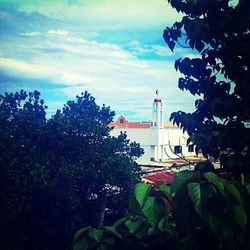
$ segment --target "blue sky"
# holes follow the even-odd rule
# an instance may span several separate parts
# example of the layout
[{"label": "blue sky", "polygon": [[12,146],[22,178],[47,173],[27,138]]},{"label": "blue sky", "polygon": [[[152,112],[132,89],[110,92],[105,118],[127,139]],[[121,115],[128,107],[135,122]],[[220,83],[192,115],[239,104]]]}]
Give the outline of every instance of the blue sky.
[{"label": "blue sky", "polygon": [[190,111],[194,109],[194,97],[178,89],[177,82],[180,75],[174,68],[174,61],[180,57],[193,56],[193,51],[177,47],[174,54],[166,46],[162,37],[163,31],[166,26],[171,26],[173,22],[181,18],[181,15],[174,11],[166,0],[35,0],[0,0],[0,93],[18,91],[22,89],[29,91],[38,90],[48,106],[48,115],[52,114],[66,102],[87,89],[96,98],[96,102],[100,105],[104,103],[110,106],[118,115],[123,114],[131,121],[151,120],[152,109],[152,102],[155,96],[155,90],[159,89],[160,95],[164,101],[165,119],[167,121],[170,113],[177,110]]}]

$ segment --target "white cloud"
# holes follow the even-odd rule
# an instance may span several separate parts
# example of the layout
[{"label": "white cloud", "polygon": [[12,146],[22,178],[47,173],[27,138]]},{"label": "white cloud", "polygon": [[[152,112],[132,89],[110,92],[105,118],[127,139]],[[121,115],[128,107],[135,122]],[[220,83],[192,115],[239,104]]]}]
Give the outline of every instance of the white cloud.
[{"label": "white cloud", "polygon": [[63,83],[73,85],[90,83],[91,81],[90,79],[80,74],[72,73],[71,74],[71,70],[62,72],[63,67],[58,64],[50,65],[43,62],[37,63],[39,62],[27,62],[11,58],[0,58],[0,66],[6,75],[19,77],[32,80],[43,80],[52,81],[56,84],[57,83]]},{"label": "white cloud", "polygon": [[128,45],[132,47],[139,47],[140,46],[140,42],[136,40],[133,40],[128,43]]},{"label": "white cloud", "polygon": [[51,29],[46,32],[48,33],[36,32],[37,31],[29,32],[21,33],[21,35],[26,36],[39,36],[52,35],[65,36],[69,35],[69,32],[65,30],[61,30]]},{"label": "white cloud", "polygon": [[40,32],[24,32],[26,33],[21,33],[21,35],[26,36],[37,36],[41,34]]},{"label": "white cloud", "polygon": [[66,36],[70,33],[69,32],[64,30],[59,30],[51,29],[50,31],[49,29],[47,33],[50,35],[53,35]]},{"label": "white cloud", "polygon": [[[71,98],[85,90],[90,91],[96,98],[99,104],[104,103],[109,105],[119,113],[130,110],[130,119],[143,120],[151,118],[151,109],[156,89],[160,89],[160,96],[167,101],[165,110],[167,114],[176,109],[184,109],[191,100],[177,88],[177,80],[179,75],[175,70],[172,61],[174,57],[171,51],[164,47],[157,44],[151,45],[152,41],[157,42],[161,38],[164,27],[181,18],[181,14],[172,9],[166,0],[72,0],[68,1],[56,0],[31,1],[9,0],[1,0],[2,5],[13,6],[16,10],[10,15],[4,17],[10,27],[18,27],[17,32],[22,36],[10,35],[1,37],[0,46],[0,65],[2,73],[10,78],[15,78],[12,84],[17,84],[17,79],[22,81],[22,86],[32,87],[36,86],[34,82],[38,82],[37,88],[42,91],[54,91],[59,96],[59,100],[65,100]],[[61,108],[61,103],[51,99],[51,92],[48,100],[51,112],[57,108]],[[175,56],[184,52],[175,48]],[[162,56],[161,61],[153,60]],[[182,107],[178,108],[179,99]],[[128,44],[117,44],[124,42]],[[43,89],[43,84],[47,86]]]},{"label": "white cloud", "polygon": [[172,8],[170,4],[165,0],[125,0],[80,0],[70,5],[65,1],[60,0],[26,1],[22,1],[22,5],[19,0],[1,0],[4,2],[8,1],[18,7],[19,10],[32,13],[33,12],[37,12],[52,18],[74,22],[82,23],[82,25],[94,28],[99,30],[104,29],[112,30],[119,29],[126,29],[133,28],[146,29],[156,27],[168,25],[181,18],[183,16]]},{"label": "white cloud", "polygon": [[158,45],[153,45],[152,47],[157,55],[164,56],[172,56],[173,54],[173,53],[166,45],[165,47]]},{"label": "white cloud", "polygon": [[[38,80],[42,89],[42,81],[53,83],[58,95],[64,97],[71,98],[87,89],[97,100],[99,104],[104,103],[111,106],[111,108],[116,110],[118,114],[125,110],[134,112],[129,119],[143,120],[151,118],[151,108],[156,89],[160,89],[160,94],[164,100],[183,99],[187,96],[177,89],[177,80],[180,74],[175,71],[172,61],[143,60],[139,59],[130,52],[117,45],[88,40],[71,34],[48,36],[44,40],[34,36],[18,41],[19,47],[7,47],[7,50],[0,60],[0,65],[4,73],[10,76],[20,77],[27,80]],[[166,113],[168,114],[175,110],[168,110],[169,106],[167,104]],[[137,46],[144,46],[133,41],[132,45]],[[66,87],[57,88],[58,84],[62,84]],[[154,49],[162,50],[162,48],[154,46]],[[26,52],[27,45],[29,48],[29,55]],[[41,34],[41,36],[46,36],[46,32]],[[56,109],[54,105],[52,109]]]},{"label": "white cloud", "polygon": [[20,75],[24,76],[28,78],[30,77],[34,77],[36,79],[41,78],[41,76],[46,76],[46,77],[50,76],[48,74],[49,67],[45,65],[39,65],[33,64],[23,61],[10,58],[0,58],[0,67],[10,75],[16,75],[16,76]]}]

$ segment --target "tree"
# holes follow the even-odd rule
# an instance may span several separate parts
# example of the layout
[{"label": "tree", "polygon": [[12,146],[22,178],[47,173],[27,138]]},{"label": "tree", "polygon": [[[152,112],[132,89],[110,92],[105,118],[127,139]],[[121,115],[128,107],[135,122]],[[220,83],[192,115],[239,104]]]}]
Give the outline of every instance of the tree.
[{"label": "tree", "polygon": [[[188,141],[195,144],[197,153],[200,149],[206,158],[212,157],[219,160],[221,167],[225,168],[228,174],[225,181],[209,171],[216,172],[211,162],[207,161],[197,165],[195,170],[199,170],[199,181],[191,178],[183,184],[180,192],[173,198],[178,216],[179,224],[184,221],[191,223],[189,214],[183,215],[180,204],[190,205],[190,199],[184,199],[189,195],[202,223],[199,227],[207,234],[213,233],[214,239],[218,241],[218,246],[223,249],[248,249],[250,245],[248,238],[250,234],[249,212],[250,150],[250,130],[249,126],[250,118],[250,90],[249,86],[250,74],[250,18],[249,14],[250,2],[246,0],[233,1],[227,0],[192,0],[188,1],[180,0],[169,0],[169,2],[178,12],[182,12],[184,16],[180,22],[175,22],[171,28],[167,27],[164,31],[164,39],[173,52],[176,45],[190,48],[196,51],[198,57],[178,59],[175,63],[176,70],[180,71],[184,76],[179,79],[178,85],[181,90],[188,90],[191,94],[201,96],[195,103],[196,110],[192,113],[187,113],[180,111],[171,114],[171,120],[188,133],[190,137]],[[184,234],[188,235],[189,229],[188,225],[184,230]]]},{"label": "tree", "polygon": [[[140,183],[136,185],[130,208],[130,212],[124,217],[118,220],[111,226],[106,226],[102,228],[96,229],[92,227],[86,227],[75,233],[73,250],[116,249],[136,249],[141,250],[154,249],[197,250],[201,249],[208,250],[246,250],[250,248],[249,229],[249,213],[250,203],[249,198],[250,190],[244,187],[235,185],[234,181],[222,178],[211,172],[203,173],[197,171],[182,171],[176,174],[173,182],[170,187],[162,183],[150,184]],[[202,186],[200,182],[200,177],[204,177]]]},{"label": "tree", "polygon": [[175,68],[185,75],[178,80],[180,89],[190,91],[191,94],[201,96],[195,103],[196,109],[193,113],[175,112],[170,116],[173,122],[188,132],[190,137],[189,142],[195,143],[197,151],[201,150],[206,158],[213,157],[220,160],[221,165],[227,170],[215,169],[212,163],[207,160],[196,165],[194,171],[182,171],[176,175],[170,188],[158,182],[154,185],[138,184],[135,189],[136,208],[124,218],[114,223],[112,227],[105,227],[101,229],[86,228],[79,231],[75,236],[75,249],[117,249],[121,246],[127,249],[174,249],[187,250],[191,249],[222,250],[241,250],[250,249],[250,185],[249,166],[250,134],[249,130],[250,90],[249,86],[250,52],[250,17],[249,13],[250,5],[249,0],[239,0],[238,4],[231,5],[233,1],[225,0],[167,0],[173,7],[185,14],[180,22],[176,22],[171,28],[167,27],[164,32],[164,38],[172,52],[176,46],[183,46],[196,50],[197,58],[190,58],[178,59],[175,63]]},{"label": "tree", "polygon": [[197,57],[178,59],[175,63],[175,68],[181,72],[184,76],[179,79],[179,88],[182,90],[188,90],[191,94],[201,96],[195,103],[196,109],[193,113],[186,113],[181,111],[172,113],[171,118],[175,123],[188,132],[190,137],[189,142],[193,142],[196,146],[196,151],[201,150],[204,156],[207,157],[213,156],[216,160],[220,156],[220,162],[222,166],[230,170],[234,174],[238,176],[242,173],[249,173],[250,147],[250,131],[249,127],[250,115],[250,90],[249,85],[250,75],[249,71],[250,67],[250,18],[249,14],[250,2],[246,0],[239,0],[237,5],[229,0],[205,0],[195,1],[169,0],[169,2],[178,12],[182,12],[184,16],[180,22],[175,22],[171,28],[167,27],[164,32],[164,38],[170,49],[173,51],[175,46],[184,44],[185,46],[197,51]]},{"label": "tree", "polygon": [[[58,110],[55,115],[48,119],[46,117],[46,107],[38,91],[27,93],[23,89],[20,93],[0,95],[0,166],[1,170],[0,183],[1,202],[0,217],[0,226],[2,247],[6,249],[64,249],[70,241],[75,230],[81,226],[91,224],[97,226],[103,223],[105,210],[108,209],[112,222],[117,214],[121,215],[125,210],[127,201],[133,187],[140,179],[140,170],[134,159],[144,153],[137,143],[130,143],[125,134],[121,134],[118,138],[111,137],[109,133],[111,129],[108,125],[113,119],[114,114],[109,107],[96,105],[95,100],[87,91],[76,97],[76,100],[67,102],[62,111]],[[110,208],[111,203],[117,204]]]}]

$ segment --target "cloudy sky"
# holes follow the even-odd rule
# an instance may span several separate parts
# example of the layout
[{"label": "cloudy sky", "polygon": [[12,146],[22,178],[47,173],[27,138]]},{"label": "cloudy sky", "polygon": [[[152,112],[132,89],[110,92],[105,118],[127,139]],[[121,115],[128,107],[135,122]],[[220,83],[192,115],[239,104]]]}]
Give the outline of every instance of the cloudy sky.
[{"label": "cloudy sky", "polygon": [[176,59],[194,53],[178,47],[173,54],[166,46],[162,37],[163,31],[166,26],[170,26],[182,16],[173,10],[166,0],[41,0],[0,0],[0,93],[18,91],[22,89],[28,91],[39,90],[48,107],[48,115],[52,114],[66,102],[87,89],[96,99],[97,103],[109,105],[115,111],[117,115],[124,114],[132,121],[151,120],[152,101],[155,96],[155,90],[159,89],[160,95],[164,101],[165,121],[171,112],[179,110],[190,111],[194,110],[193,97],[188,93],[183,92],[176,87],[179,75],[175,70],[173,64]]}]

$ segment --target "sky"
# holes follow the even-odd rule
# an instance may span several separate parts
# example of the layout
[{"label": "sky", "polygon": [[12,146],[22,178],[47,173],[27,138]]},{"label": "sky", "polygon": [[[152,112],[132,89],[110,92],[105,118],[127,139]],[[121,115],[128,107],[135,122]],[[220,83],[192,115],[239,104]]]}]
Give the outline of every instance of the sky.
[{"label": "sky", "polygon": [[182,48],[176,48],[173,54],[167,47],[162,36],[165,27],[170,26],[177,20],[181,20],[181,14],[177,13],[166,0],[13,0],[0,0],[0,93],[20,91],[22,89],[29,91],[38,90],[48,107],[47,114],[51,116],[67,102],[86,90],[94,96],[98,105],[104,104],[111,107],[116,113],[116,118],[123,113],[130,121],[147,121],[151,119],[152,111],[152,104],[157,88],[164,104],[164,118],[167,122],[171,112],[180,110],[190,112],[194,110],[194,97],[189,93],[178,90],[178,79],[181,75],[174,69],[174,61],[180,57],[193,56],[193,51]]}]

